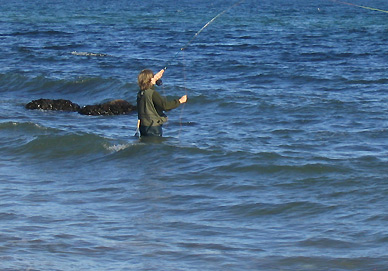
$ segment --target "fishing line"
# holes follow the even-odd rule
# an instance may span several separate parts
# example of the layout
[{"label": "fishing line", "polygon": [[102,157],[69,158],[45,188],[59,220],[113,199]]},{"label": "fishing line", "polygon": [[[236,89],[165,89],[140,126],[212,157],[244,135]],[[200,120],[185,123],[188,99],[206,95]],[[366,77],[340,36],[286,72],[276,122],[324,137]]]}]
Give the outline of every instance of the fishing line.
[{"label": "fishing line", "polygon": [[169,65],[173,62],[179,53],[187,48],[201,32],[219,17],[221,16],[232,8],[238,5],[244,1],[246,0],[240,0],[235,3],[221,12],[219,13],[209,21],[196,33],[194,35],[183,47],[182,46],[178,52],[173,56],[169,62],[165,65],[164,70],[166,70]]},{"label": "fishing line", "polygon": [[[186,84],[186,60],[184,51],[182,51],[182,55],[183,69],[183,73],[184,87],[185,95],[188,95],[188,92]],[[180,138],[180,136],[182,129],[182,120],[184,109],[186,104],[185,102],[182,106],[179,118],[180,128],[178,134],[178,138]]]},{"label": "fishing line", "polygon": [[[164,68],[165,71],[169,65],[175,60],[179,53],[184,51],[196,38],[200,33],[218,18],[234,7],[245,1],[246,0],[239,0],[232,5],[227,8],[219,13],[215,16],[203,26],[200,30],[196,32],[190,40],[182,47],[176,53],[167,63]],[[182,117],[184,109],[184,104],[183,104],[180,115],[180,128],[179,132],[178,137],[179,138],[182,127]],[[187,95],[186,80],[186,72],[185,68],[186,64],[184,63],[183,74],[184,72],[184,87],[186,95]],[[186,61],[183,53],[183,61],[185,62]],[[164,91],[164,85],[163,87],[163,93]]]},{"label": "fishing line", "polygon": [[336,0],[332,0],[330,1],[335,2],[343,4],[357,7],[369,10],[382,12],[387,13],[388,13],[388,11],[386,10],[379,9],[371,7],[359,5],[352,3],[341,1]]}]

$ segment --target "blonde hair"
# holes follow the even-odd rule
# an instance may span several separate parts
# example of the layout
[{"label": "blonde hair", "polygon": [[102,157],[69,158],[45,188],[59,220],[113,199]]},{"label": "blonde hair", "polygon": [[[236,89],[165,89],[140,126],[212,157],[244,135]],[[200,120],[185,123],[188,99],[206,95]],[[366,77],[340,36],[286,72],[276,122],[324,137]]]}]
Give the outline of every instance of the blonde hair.
[{"label": "blonde hair", "polygon": [[151,79],[154,77],[154,73],[150,70],[149,69],[145,69],[140,72],[138,76],[138,84],[140,88],[141,91],[143,91],[152,87]]}]

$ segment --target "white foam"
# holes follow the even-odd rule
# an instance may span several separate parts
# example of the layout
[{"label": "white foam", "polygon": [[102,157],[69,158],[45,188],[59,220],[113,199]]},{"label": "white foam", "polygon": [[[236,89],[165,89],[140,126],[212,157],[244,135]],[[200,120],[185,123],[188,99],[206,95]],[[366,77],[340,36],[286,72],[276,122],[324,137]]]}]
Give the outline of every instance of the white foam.
[{"label": "white foam", "polygon": [[118,152],[123,150],[129,147],[132,144],[126,143],[128,144],[117,144],[109,146],[110,145],[104,144],[104,148],[111,152]]}]

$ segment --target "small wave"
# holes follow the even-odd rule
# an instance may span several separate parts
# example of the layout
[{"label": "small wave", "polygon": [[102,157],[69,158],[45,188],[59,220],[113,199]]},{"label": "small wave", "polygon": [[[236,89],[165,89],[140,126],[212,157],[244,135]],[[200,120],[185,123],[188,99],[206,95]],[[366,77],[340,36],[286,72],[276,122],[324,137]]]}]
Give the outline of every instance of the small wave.
[{"label": "small wave", "polygon": [[356,244],[356,243],[338,239],[324,238],[311,238],[306,240],[299,242],[299,245],[303,247],[327,248],[331,248],[335,247],[336,248],[347,249],[351,249],[358,244]]},{"label": "small wave", "polygon": [[87,56],[102,57],[111,56],[109,55],[104,53],[100,53],[86,52],[80,52],[75,51],[71,52],[72,55],[79,56]]},{"label": "small wave", "polygon": [[331,210],[332,207],[321,204],[305,201],[299,201],[301,202],[277,203],[258,203],[244,204],[236,205],[231,207],[231,211],[236,214],[241,216],[248,217],[258,217],[265,216],[278,215],[283,214],[288,216],[297,215],[304,215],[302,216],[310,215],[319,214],[325,211]]},{"label": "small wave", "polygon": [[31,122],[5,122],[0,124],[0,130],[1,134],[0,138],[1,138],[3,144],[1,149],[10,149],[13,151],[13,147],[25,144],[31,140],[35,136],[46,133],[55,132],[55,129],[47,128]]},{"label": "small wave", "polygon": [[6,122],[4,123],[0,123],[0,130],[4,136],[3,139],[3,144],[5,139],[9,141],[9,142],[14,141],[25,140],[29,140],[35,136],[49,134],[56,134],[60,131],[58,129],[42,126],[38,124],[31,122]]},{"label": "small wave", "polygon": [[48,98],[55,99],[57,98],[64,99],[68,98],[77,103],[91,103],[91,97],[95,99],[94,103],[99,103],[104,100],[109,100],[121,98],[132,86],[131,84],[126,84],[117,79],[112,78],[90,77],[81,77],[70,79],[60,79],[50,78],[43,76],[32,77],[32,78],[18,74],[12,73],[7,74],[0,74],[0,92],[6,92],[19,96],[26,93],[33,99],[36,98]]},{"label": "small wave", "polygon": [[8,221],[17,219],[18,216],[14,213],[7,213],[1,212],[0,215],[0,219],[3,221],[7,221],[8,219]]},{"label": "small wave", "polygon": [[70,33],[65,32],[61,31],[51,30],[35,30],[31,31],[27,31],[23,32],[19,31],[11,33],[2,34],[1,36],[16,36],[14,37],[23,36],[47,36],[51,37],[55,35],[55,36],[59,36],[70,35]]},{"label": "small wave", "polygon": [[259,165],[240,165],[238,163],[223,167],[222,170],[227,171],[238,173],[254,173],[254,172],[262,174],[264,173],[269,174],[283,174],[287,175],[304,174],[302,175],[309,174],[321,174],[338,173],[342,173],[347,172],[347,169],[343,167],[337,165],[333,165],[321,163],[315,163],[300,165],[265,165],[267,164]]},{"label": "small wave", "polygon": [[45,158],[52,159],[67,158],[73,156],[86,156],[92,154],[102,154],[106,153],[106,149],[104,147],[107,143],[108,139],[92,134],[50,134],[46,135],[38,135],[32,140],[25,144],[15,148],[15,153],[32,157],[39,157],[39,159]]},{"label": "small wave", "polygon": [[48,129],[47,128],[31,122],[6,122],[4,123],[0,123],[0,130],[8,130],[13,129],[11,130],[18,129],[23,131],[24,132],[29,131],[33,131],[40,130],[38,131],[44,130]]},{"label": "small wave", "polygon": [[379,78],[377,79],[373,79],[367,80],[369,79],[352,80],[346,80],[346,83],[349,84],[365,85],[378,84],[387,84],[388,82],[388,78]]}]

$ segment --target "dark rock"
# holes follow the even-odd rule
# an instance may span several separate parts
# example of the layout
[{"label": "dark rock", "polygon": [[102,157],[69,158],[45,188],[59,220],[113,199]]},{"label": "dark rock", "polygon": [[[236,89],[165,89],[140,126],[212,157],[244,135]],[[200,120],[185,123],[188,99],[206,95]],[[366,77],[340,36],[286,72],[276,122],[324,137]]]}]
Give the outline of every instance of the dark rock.
[{"label": "dark rock", "polygon": [[101,104],[93,105],[87,105],[81,108],[79,105],[72,102],[68,100],[58,99],[60,100],[42,99],[37,100],[33,100],[24,106],[28,109],[54,110],[60,111],[77,112],[84,115],[116,115],[127,114],[131,112],[136,110],[136,107],[124,100],[115,100]]},{"label": "dark rock", "polygon": [[32,109],[53,110],[64,111],[73,112],[77,112],[81,109],[79,105],[68,100],[60,99],[56,100],[48,99],[40,99],[38,100],[34,100],[25,105],[27,109]]},{"label": "dark rock", "polygon": [[93,105],[89,105],[82,107],[79,111],[80,114],[87,115],[116,115],[127,114],[131,112],[136,110],[136,107],[124,100],[114,100],[109,102],[101,104]]}]

